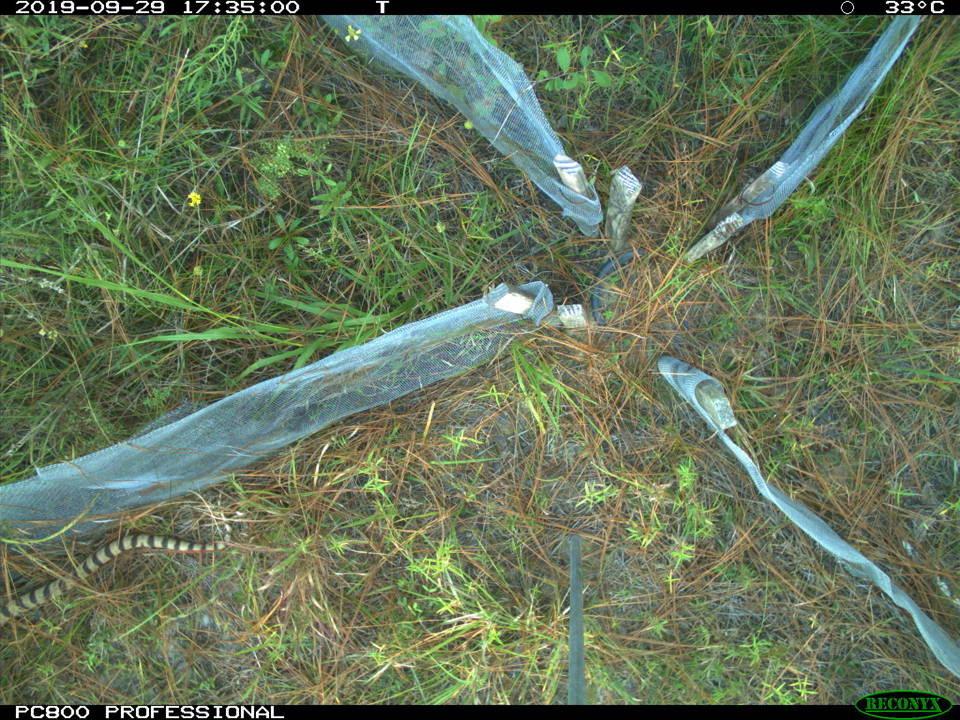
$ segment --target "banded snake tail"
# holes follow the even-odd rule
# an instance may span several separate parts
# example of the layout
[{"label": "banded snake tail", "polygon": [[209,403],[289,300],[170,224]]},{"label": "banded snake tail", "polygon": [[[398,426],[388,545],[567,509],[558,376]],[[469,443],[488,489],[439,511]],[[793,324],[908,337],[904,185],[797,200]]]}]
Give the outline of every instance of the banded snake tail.
[{"label": "banded snake tail", "polygon": [[144,534],[125,536],[101,548],[95,553],[86,558],[74,574],[42,585],[25,594],[12,598],[4,604],[0,604],[0,626],[14,618],[28,613],[62,594],[67,588],[92,574],[124,552],[135,549],[154,549],[178,552],[209,552],[223,549],[227,546],[223,542],[195,543],[168,537]]}]

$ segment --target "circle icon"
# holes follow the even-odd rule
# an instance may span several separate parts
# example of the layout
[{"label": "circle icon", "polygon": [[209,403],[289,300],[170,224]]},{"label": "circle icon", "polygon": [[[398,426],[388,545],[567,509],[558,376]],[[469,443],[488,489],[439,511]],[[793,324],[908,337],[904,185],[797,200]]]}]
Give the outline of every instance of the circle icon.
[{"label": "circle icon", "polygon": [[850,2],[850,0],[845,0],[840,4],[840,9],[842,13],[848,15],[852,13],[855,8],[853,2]]}]

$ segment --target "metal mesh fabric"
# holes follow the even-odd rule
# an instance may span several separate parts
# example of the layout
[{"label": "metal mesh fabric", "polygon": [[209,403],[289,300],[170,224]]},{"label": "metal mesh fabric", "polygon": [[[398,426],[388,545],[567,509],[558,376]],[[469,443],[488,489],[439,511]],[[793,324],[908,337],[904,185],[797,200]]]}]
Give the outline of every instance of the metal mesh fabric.
[{"label": "metal mesh fabric", "polygon": [[584,234],[593,237],[597,233],[602,216],[599,200],[592,186],[586,187],[586,195],[571,191],[559,181],[553,162],[555,157],[565,155],[558,137],[542,112],[531,83],[520,65],[509,56],[489,43],[466,16],[345,16],[322,16],[352,46],[391,68],[420,82],[432,93],[455,106],[499,150],[530,177],[536,185],[562,207],[564,216],[571,217]]},{"label": "metal mesh fabric", "polygon": [[899,58],[922,18],[914,16],[899,16],[894,18],[863,60],[854,70],[840,89],[818,107],[797,138],[778,161],[758,178],[747,185],[732,203],[718,224],[688,252],[685,259],[691,262],[720,245],[751,222],[768,217],[781,206],[806,176],[821,160],[860,113],[894,63]]},{"label": "metal mesh fabric", "polygon": [[346,416],[378,406],[443,379],[453,377],[493,358],[521,331],[540,321],[553,310],[552,294],[543,283],[533,282],[520,287],[534,301],[522,314],[493,307],[511,291],[503,284],[484,298],[404,326],[367,343],[342,350],[304,368],[268,380],[222,399],[192,414],[89,455],[39,469],[32,478],[0,487],[0,536],[40,538],[67,527],[69,533],[89,532],[112,520],[101,516],[166,500],[206,486]]}]

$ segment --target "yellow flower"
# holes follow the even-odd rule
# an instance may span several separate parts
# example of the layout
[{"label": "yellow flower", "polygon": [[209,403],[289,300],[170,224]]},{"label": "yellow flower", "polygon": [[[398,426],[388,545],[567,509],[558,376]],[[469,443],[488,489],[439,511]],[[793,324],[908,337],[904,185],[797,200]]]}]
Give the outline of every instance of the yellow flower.
[{"label": "yellow flower", "polygon": [[347,34],[344,39],[346,43],[347,42],[359,40],[359,37],[362,31],[353,27],[352,25],[347,25]]},{"label": "yellow flower", "polygon": [[191,192],[187,197],[187,201],[190,207],[197,207],[200,205],[202,198],[200,194],[196,192]]}]

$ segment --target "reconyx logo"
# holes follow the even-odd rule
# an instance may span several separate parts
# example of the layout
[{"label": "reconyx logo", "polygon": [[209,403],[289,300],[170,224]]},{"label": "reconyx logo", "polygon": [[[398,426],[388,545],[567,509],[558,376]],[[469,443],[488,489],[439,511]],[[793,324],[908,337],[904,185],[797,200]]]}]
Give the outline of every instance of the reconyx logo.
[{"label": "reconyx logo", "polygon": [[949,711],[952,706],[951,702],[941,696],[925,692],[897,691],[875,693],[862,697],[855,703],[855,707],[864,714],[877,718],[903,720],[903,719],[916,720],[935,717]]}]

